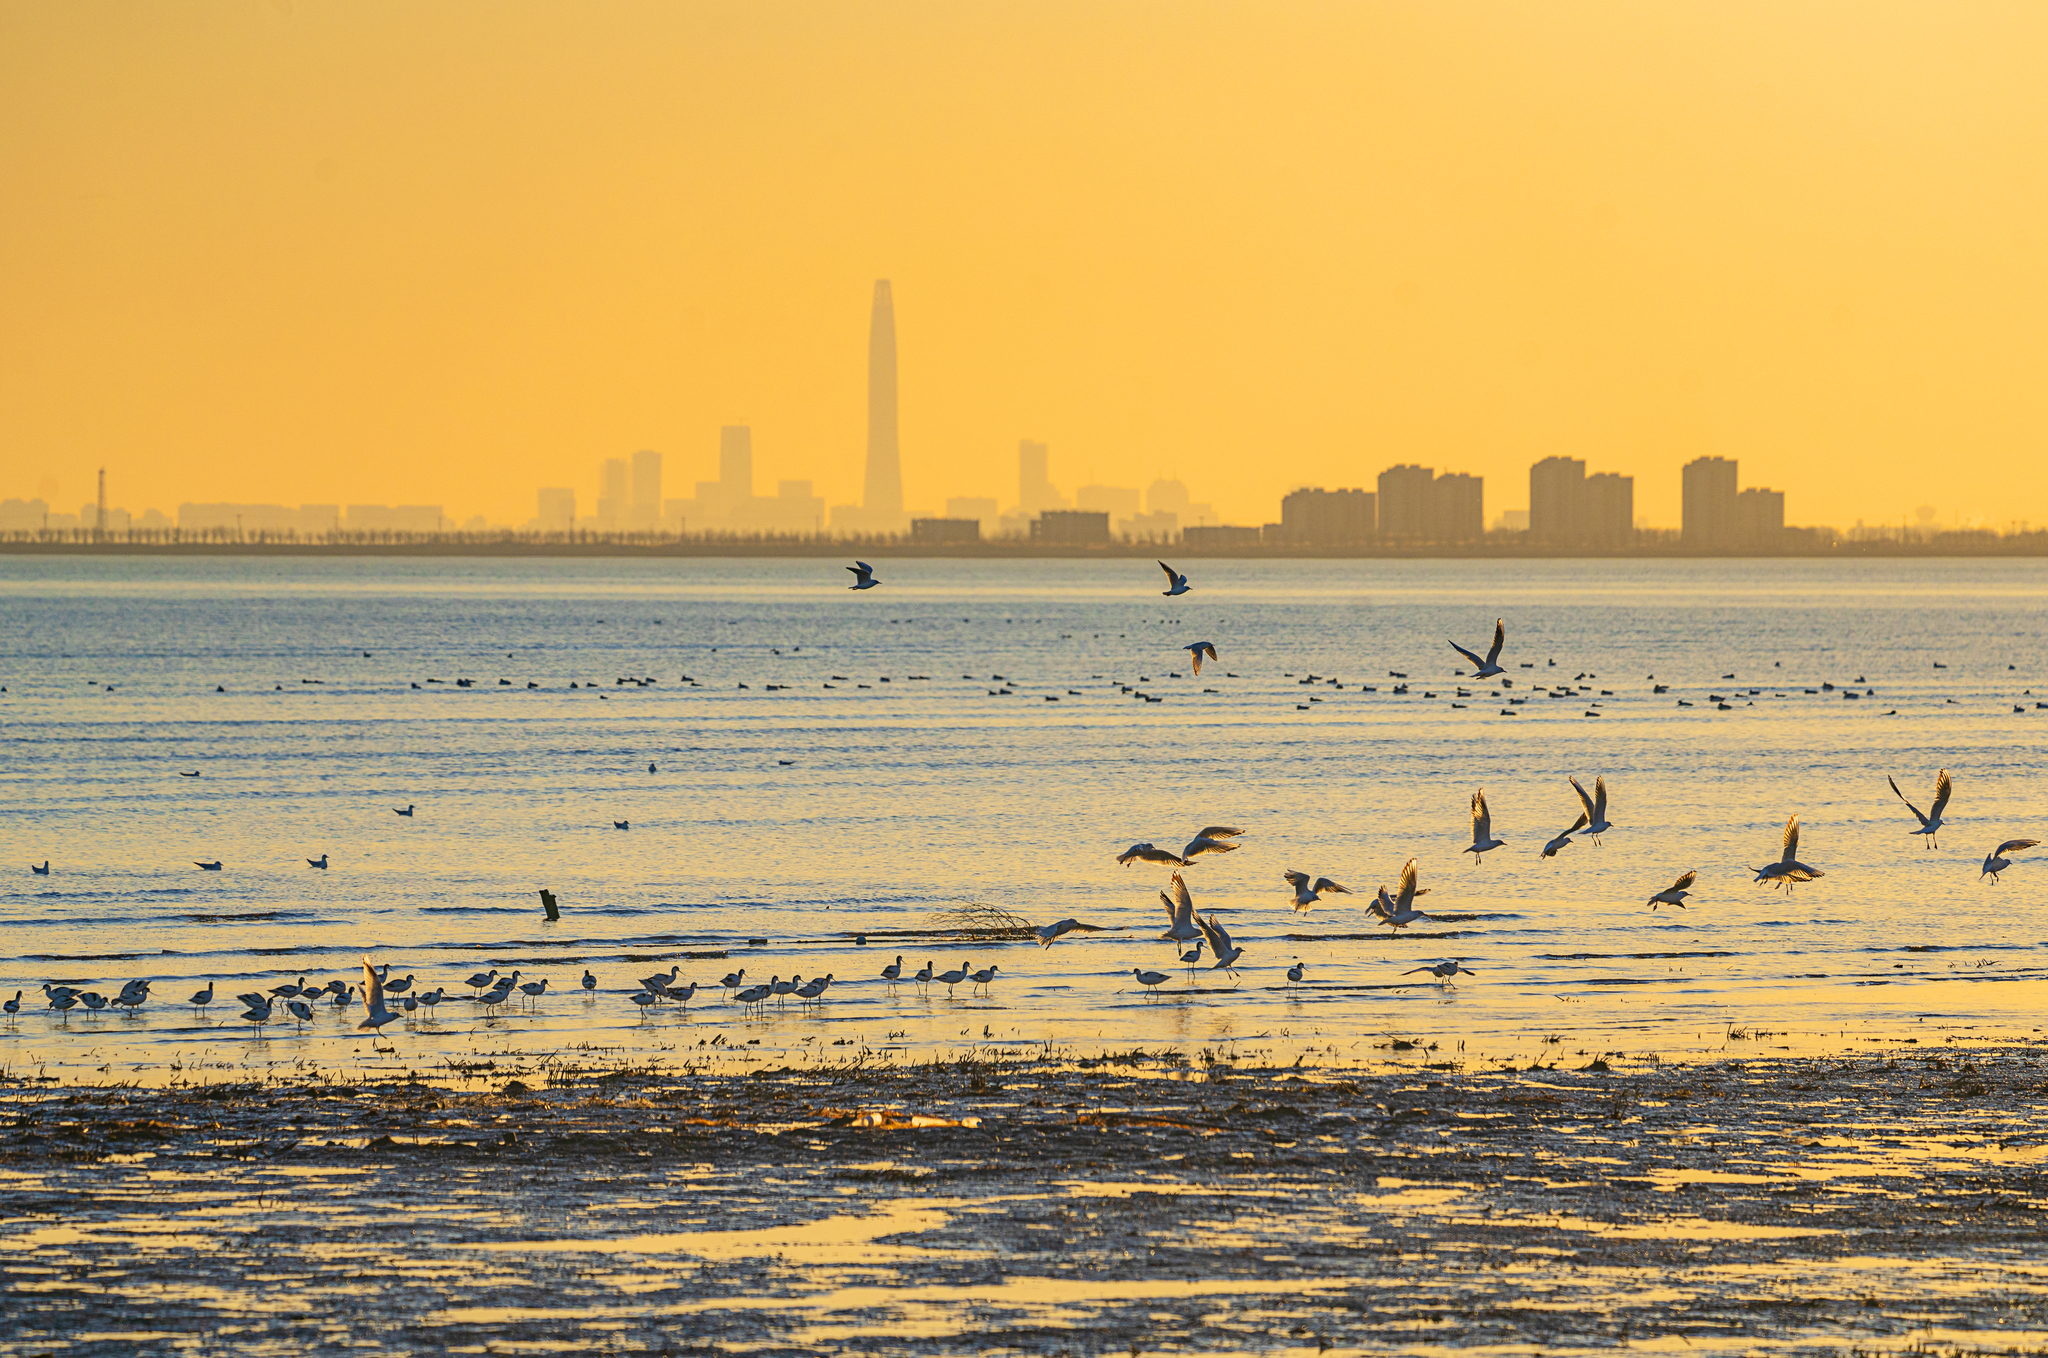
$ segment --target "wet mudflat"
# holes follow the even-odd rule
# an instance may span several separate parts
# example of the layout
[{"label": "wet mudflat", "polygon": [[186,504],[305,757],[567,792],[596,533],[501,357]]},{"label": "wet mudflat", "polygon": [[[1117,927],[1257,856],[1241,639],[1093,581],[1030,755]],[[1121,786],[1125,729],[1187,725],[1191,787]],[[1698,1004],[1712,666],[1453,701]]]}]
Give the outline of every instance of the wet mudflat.
[{"label": "wet mudflat", "polygon": [[1240,1069],[1148,1056],[725,1073],[618,1071],[376,1084],[232,1084],[166,1089],[10,1088],[0,1093],[0,1353],[504,1352],[1021,1353],[1713,1349],[1732,1352],[2044,1351],[2048,1336],[2048,1044],[1832,1058],[1507,1071]]}]

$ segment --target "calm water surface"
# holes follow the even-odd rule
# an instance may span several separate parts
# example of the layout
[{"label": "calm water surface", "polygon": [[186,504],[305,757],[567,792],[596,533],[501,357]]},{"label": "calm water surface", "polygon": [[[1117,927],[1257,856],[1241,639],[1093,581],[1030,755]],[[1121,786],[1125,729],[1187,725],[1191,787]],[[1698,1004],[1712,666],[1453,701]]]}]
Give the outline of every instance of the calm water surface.
[{"label": "calm water surface", "polygon": [[[1712,1050],[1762,1029],[1764,1047],[2035,1030],[2044,995],[2046,857],[1980,883],[1977,864],[2000,839],[2048,836],[2040,737],[2048,723],[2048,571],[2036,562],[1200,562],[1191,595],[1168,601],[1149,562],[878,561],[884,587],[856,595],[833,561],[51,560],[1,557],[0,992],[28,991],[0,1051],[9,1072],[135,1077],[303,1062],[417,1069],[499,1051],[674,1055],[732,1048],[775,1062],[884,1050],[917,1059],[991,1045],[1216,1049],[1319,1062],[1375,1059],[1393,1036],[1437,1045],[1433,1060]],[[364,952],[432,986],[496,967],[552,983],[533,1011],[485,1015],[455,996],[380,1053],[335,1014],[251,1034],[226,996],[305,977],[350,979]],[[1200,908],[1217,909],[1248,952],[1236,978],[1177,969],[1157,898],[1166,870],[1113,862],[1136,839],[1172,846],[1217,821],[1244,827],[1243,849],[1186,870]],[[968,902],[1112,927],[1052,947],[890,938]],[[749,1016],[716,1002],[716,977],[743,965],[749,977],[834,975],[825,1005]],[[48,1014],[36,988],[55,981],[112,992],[134,975],[157,983],[139,1016]],[[1390,937],[1361,906],[1413,856],[1437,921]],[[1607,777],[1615,831],[1540,861],[1536,850],[1577,816],[1570,775]],[[900,951],[906,966],[1000,965],[990,995],[884,986],[875,973]],[[1790,896],[1750,884],[1795,810],[1806,828],[1800,857],[1828,874]],[[1447,636],[1479,648],[1505,615],[1512,687],[1460,685]],[[715,994],[647,1019],[628,1001],[635,979],[676,965]],[[1939,849],[1923,847],[1885,775],[1923,807],[1943,765],[1958,787]],[[1279,876],[1287,868],[1332,876],[1360,893],[1297,916]],[[1507,847],[1471,865],[1466,802],[1483,785]],[[1696,867],[1694,909],[1649,911],[1644,898]],[[1450,990],[1401,973],[1449,956],[1478,972]],[[1213,640],[1222,662],[1195,679],[1180,645]],[[1159,996],[1137,994],[1132,966],[1176,972]],[[211,980],[224,1001],[202,1018],[178,1001]],[[544,923],[535,891],[558,895],[564,918]]]}]

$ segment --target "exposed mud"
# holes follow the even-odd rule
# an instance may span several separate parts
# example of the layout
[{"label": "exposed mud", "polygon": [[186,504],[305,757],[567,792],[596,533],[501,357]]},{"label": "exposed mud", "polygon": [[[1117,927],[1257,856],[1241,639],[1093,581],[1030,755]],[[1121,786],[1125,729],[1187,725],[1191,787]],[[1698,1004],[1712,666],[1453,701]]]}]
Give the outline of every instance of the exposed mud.
[{"label": "exposed mud", "polygon": [[1818,1060],[1738,1060],[1680,1067],[1385,1074],[1188,1067],[1149,1058],[683,1075],[622,1071],[474,1091],[424,1084],[10,1090],[0,1096],[0,1353],[573,1351],[996,1352],[1602,1350],[1641,1346],[1736,1352],[2048,1351],[2048,1047],[2035,1045]]}]

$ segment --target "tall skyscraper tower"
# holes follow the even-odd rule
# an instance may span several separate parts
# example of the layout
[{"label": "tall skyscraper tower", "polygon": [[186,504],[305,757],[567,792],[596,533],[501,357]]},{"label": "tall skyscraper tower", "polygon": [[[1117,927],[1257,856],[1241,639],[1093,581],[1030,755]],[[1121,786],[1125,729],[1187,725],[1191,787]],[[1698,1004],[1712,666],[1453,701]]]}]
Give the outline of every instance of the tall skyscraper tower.
[{"label": "tall skyscraper tower", "polygon": [[867,456],[863,508],[869,516],[893,518],[902,515],[904,502],[898,438],[898,395],[896,334],[890,281],[876,280],[871,319]]},{"label": "tall skyscraper tower", "polygon": [[642,450],[634,454],[631,460],[631,521],[634,528],[643,530],[658,527],[662,514],[662,456],[658,451]]}]

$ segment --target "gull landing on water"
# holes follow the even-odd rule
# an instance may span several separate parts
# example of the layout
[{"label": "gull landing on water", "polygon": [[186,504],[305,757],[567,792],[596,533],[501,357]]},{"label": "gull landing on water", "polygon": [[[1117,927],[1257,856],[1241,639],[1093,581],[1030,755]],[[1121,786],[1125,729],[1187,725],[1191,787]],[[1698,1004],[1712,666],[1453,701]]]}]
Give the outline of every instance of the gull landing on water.
[{"label": "gull landing on water", "polygon": [[1999,874],[2014,865],[2006,855],[2037,846],[2041,841],[2026,839],[2015,839],[2002,842],[1984,861],[1980,879],[1988,875],[1994,883],[1999,882]]},{"label": "gull landing on water", "polygon": [[1754,870],[1756,874],[1755,882],[1777,886],[1782,884],[1788,892],[1793,884],[1818,879],[1826,874],[1797,861],[1799,822],[1795,813],[1788,821],[1784,830],[1782,855],[1779,861]]},{"label": "gull landing on water", "polygon": [[1585,832],[1597,846],[1600,842],[1600,836],[1613,827],[1606,818],[1607,796],[1603,777],[1596,777],[1595,793],[1590,797],[1574,776],[1568,779],[1585,809]]},{"label": "gull landing on water", "polygon": [[1294,890],[1293,904],[1296,911],[1304,913],[1320,900],[1320,893],[1329,892],[1335,894],[1353,894],[1350,889],[1327,877],[1318,877],[1312,881],[1306,874],[1289,870],[1282,873],[1283,877]]},{"label": "gull landing on water", "polygon": [[1176,572],[1162,560],[1157,563],[1165,573],[1169,585],[1168,589],[1162,592],[1164,597],[1175,597],[1189,592],[1191,587],[1185,575]]},{"label": "gull landing on water", "polygon": [[1924,836],[1923,844],[1938,847],[1937,834],[1943,823],[1943,815],[1952,795],[1952,783],[1947,771],[1943,769],[1938,772],[1934,795],[1929,814],[1924,815],[1905,798],[1895,781],[1888,776],[1887,780],[1894,792],[1919,822],[1919,828],[1908,832]]},{"label": "gull landing on water", "polygon": [[1201,937],[1201,931],[1194,919],[1194,909],[1191,896],[1180,874],[1175,872],[1170,880],[1176,894],[1169,896],[1164,890],[1159,893],[1170,922],[1170,928],[1159,936],[1162,941],[1185,943]]},{"label": "gull landing on water", "polygon": [[1457,651],[1475,666],[1474,678],[1483,679],[1504,673],[1504,668],[1497,663],[1505,641],[1504,620],[1497,619],[1496,630],[1492,644],[1487,655],[1483,660],[1477,655],[1454,642],[1448,642]]},{"label": "gull landing on water", "polygon": [[1204,657],[1212,661],[1218,658],[1215,646],[1210,642],[1196,642],[1182,647],[1191,654],[1193,673],[1199,678]]},{"label": "gull landing on water", "polygon": [[873,568],[867,563],[857,560],[854,565],[844,568],[855,574],[856,580],[849,588],[856,591],[873,588],[880,582],[874,575]]},{"label": "gull landing on water", "polygon": [[1483,789],[1472,794],[1471,809],[1473,842],[1463,852],[1473,853],[1475,863],[1481,863],[1485,852],[1504,846],[1505,842],[1494,838],[1491,831],[1490,811],[1486,802]]},{"label": "gull landing on water", "polygon": [[1541,858],[1552,858],[1564,847],[1568,846],[1572,841],[1572,836],[1588,825],[1588,815],[1583,811],[1569,828],[1546,843],[1540,853]]},{"label": "gull landing on water", "polygon": [[1654,910],[1661,904],[1670,904],[1679,908],[1685,908],[1684,903],[1686,897],[1691,894],[1690,889],[1696,880],[1698,870],[1691,870],[1682,875],[1669,887],[1653,895],[1646,902]]}]

